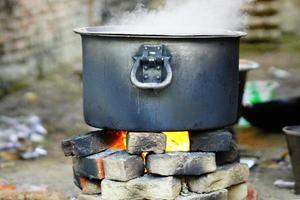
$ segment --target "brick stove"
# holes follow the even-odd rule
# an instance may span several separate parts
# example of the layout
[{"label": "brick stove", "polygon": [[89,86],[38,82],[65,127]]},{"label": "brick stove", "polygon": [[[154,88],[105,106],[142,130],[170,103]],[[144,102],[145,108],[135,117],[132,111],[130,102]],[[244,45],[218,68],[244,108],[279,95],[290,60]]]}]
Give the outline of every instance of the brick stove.
[{"label": "brick stove", "polygon": [[[238,150],[230,132],[219,128],[232,126],[238,118],[239,52],[240,37],[245,36],[243,32],[218,30],[201,33],[182,29],[170,34],[169,25],[163,31],[147,26],[142,30],[124,26],[100,26],[79,28],[74,31],[82,36],[83,56],[83,87],[84,115],[86,123],[102,130],[66,139],[62,145],[66,156],[73,156],[74,183],[82,189],[81,200],[93,199],[114,200],[141,200],[145,199],[156,200],[241,200],[247,197],[247,181],[249,174],[247,166],[238,163]],[[163,132],[175,130],[192,130],[189,132]],[[111,131],[109,130],[126,130],[130,131]]]},{"label": "brick stove", "polygon": [[74,182],[76,186],[80,188],[82,192],[79,196],[79,200],[141,200],[143,199],[158,200],[242,200],[247,199],[248,191],[247,181],[249,174],[249,170],[247,166],[239,163],[239,155],[237,146],[230,131],[223,130],[204,132],[168,132],[164,133],[109,131],[96,131],[83,135],[76,136],[67,139],[62,142],[62,146],[66,156],[72,156],[73,162]]}]

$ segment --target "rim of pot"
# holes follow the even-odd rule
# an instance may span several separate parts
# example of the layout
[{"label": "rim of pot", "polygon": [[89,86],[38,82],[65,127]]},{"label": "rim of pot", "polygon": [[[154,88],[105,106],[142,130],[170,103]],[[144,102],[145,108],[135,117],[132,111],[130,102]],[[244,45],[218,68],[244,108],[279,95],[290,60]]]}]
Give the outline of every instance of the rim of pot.
[{"label": "rim of pot", "polygon": [[221,30],[208,30],[202,33],[192,32],[194,33],[182,32],[178,32],[174,33],[170,32],[160,32],[158,31],[156,32],[149,29],[144,31],[136,29],[134,26],[95,26],[91,27],[86,27],[78,28],[74,29],[74,32],[81,35],[101,36],[112,37],[130,37],[153,38],[213,38],[236,37],[243,37],[247,35],[247,33],[241,31]]},{"label": "rim of pot", "polygon": [[287,134],[291,135],[300,136],[300,125],[296,125],[298,126],[287,126],[283,128],[283,131]]}]

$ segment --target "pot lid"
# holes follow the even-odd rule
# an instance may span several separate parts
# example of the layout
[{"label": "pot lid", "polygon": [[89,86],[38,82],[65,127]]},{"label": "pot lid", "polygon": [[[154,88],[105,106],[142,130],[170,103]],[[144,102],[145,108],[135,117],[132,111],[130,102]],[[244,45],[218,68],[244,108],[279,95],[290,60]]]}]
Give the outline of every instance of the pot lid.
[{"label": "pot lid", "polygon": [[172,28],[173,27],[155,28],[144,27],[126,26],[96,26],[94,27],[86,27],[75,29],[74,28],[74,32],[83,35],[103,36],[112,37],[134,37],[153,38],[157,38],[155,37],[162,38],[213,38],[234,37],[241,37],[246,36],[245,32],[225,30],[208,30],[198,31],[194,28],[180,28],[176,27]]}]

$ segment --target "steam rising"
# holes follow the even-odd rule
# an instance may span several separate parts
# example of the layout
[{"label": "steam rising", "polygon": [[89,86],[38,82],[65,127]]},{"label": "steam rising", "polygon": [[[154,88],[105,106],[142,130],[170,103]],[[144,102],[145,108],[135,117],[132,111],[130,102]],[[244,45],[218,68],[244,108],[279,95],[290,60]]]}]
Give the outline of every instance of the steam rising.
[{"label": "steam rising", "polygon": [[142,31],[140,32],[150,31],[154,33],[161,33],[159,32],[168,33],[211,33],[222,30],[232,30],[230,31],[244,30],[245,17],[241,9],[243,4],[248,0],[166,0],[165,5],[157,10],[147,10],[142,3],[138,4],[134,11],[121,14],[116,14],[109,23],[109,25],[120,25],[133,27],[135,31]]}]

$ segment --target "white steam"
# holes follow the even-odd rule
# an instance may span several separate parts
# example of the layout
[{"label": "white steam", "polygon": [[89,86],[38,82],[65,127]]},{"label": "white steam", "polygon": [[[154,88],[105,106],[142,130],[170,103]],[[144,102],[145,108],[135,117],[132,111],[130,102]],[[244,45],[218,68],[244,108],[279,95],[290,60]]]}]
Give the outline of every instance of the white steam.
[{"label": "white steam", "polygon": [[226,30],[237,31],[244,30],[245,22],[245,16],[241,9],[243,5],[247,0],[166,0],[165,6],[157,10],[147,10],[141,2],[133,12],[129,12],[120,14],[115,13],[115,15],[112,20],[107,24],[112,25],[132,26],[136,31],[150,31],[154,33],[207,33],[211,31],[222,30]]}]

